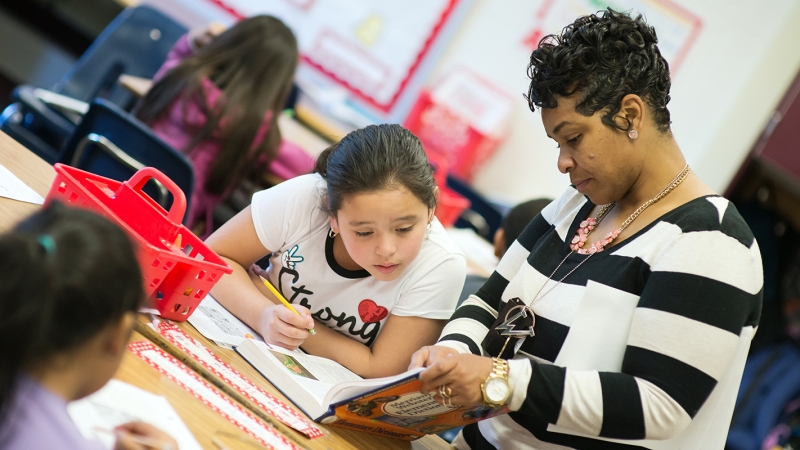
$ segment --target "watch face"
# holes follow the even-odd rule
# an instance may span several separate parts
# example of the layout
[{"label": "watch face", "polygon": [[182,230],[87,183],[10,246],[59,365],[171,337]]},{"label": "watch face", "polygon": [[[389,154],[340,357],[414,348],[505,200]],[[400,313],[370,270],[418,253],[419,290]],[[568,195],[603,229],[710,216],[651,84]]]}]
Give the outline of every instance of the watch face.
[{"label": "watch face", "polygon": [[500,403],[506,400],[509,394],[510,389],[508,384],[503,378],[492,378],[487,381],[485,385],[485,392],[487,397],[493,402]]}]

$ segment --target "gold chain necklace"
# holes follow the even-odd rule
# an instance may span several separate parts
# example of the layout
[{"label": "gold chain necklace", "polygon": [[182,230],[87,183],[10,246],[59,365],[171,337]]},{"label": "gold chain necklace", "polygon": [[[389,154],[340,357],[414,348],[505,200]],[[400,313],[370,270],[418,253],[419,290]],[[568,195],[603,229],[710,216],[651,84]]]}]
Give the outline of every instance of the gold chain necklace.
[{"label": "gold chain necklace", "polygon": [[[513,329],[510,323],[522,316],[526,316],[526,310],[531,316],[530,335],[532,336],[535,323],[535,315],[532,310],[533,305],[544,297],[587,261],[592,255],[603,250],[603,248],[611,242],[645,210],[668,194],[684,181],[690,171],[688,162],[681,172],[663,189],[655,196],[636,209],[623,223],[618,229],[608,233],[604,239],[593,245],[587,250],[581,252],[583,243],[587,241],[588,236],[592,231],[618,203],[618,201],[603,205],[598,212],[596,218],[589,218],[581,223],[575,237],[570,245],[571,249],[544,282],[528,305],[522,306],[522,311],[505,320],[506,321],[496,328]],[[545,286],[549,284],[555,274],[571,254],[575,252],[588,255],[583,260],[548,289],[540,295]],[[512,336],[500,333],[508,337],[500,352],[501,355]]]}]

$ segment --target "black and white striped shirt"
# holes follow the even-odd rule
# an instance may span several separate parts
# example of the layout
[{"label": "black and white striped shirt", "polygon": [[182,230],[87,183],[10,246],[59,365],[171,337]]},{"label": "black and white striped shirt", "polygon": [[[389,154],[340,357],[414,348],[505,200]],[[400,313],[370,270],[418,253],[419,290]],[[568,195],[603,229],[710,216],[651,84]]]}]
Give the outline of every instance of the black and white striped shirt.
[{"label": "black and white striped shirt", "polygon": [[[515,358],[510,361],[511,413],[468,426],[454,443],[458,448],[547,449],[631,449],[635,448],[705,450],[723,448],[747,352],[760,315],[763,279],[759,248],[747,225],[731,203],[719,196],[707,196],[693,200],[669,212],[624,241],[592,257],[532,306],[536,315],[535,336],[522,342]],[[569,251],[568,242],[594,205],[571,187],[532,221],[508,251],[486,284],[458,308],[443,331],[440,343],[464,352],[486,355],[480,344],[506,300],[517,296],[528,304]],[[572,253],[541,292],[545,292],[587,256]]]}]

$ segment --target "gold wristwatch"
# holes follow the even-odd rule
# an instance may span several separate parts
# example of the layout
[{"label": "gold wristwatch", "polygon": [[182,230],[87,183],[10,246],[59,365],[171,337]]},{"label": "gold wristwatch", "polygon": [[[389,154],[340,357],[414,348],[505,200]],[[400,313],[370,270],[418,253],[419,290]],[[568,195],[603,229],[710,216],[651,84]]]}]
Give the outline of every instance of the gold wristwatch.
[{"label": "gold wristwatch", "polygon": [[507,361],[499,358],[492,358],[493,364],[493,369],[487,378],[485,382],[481,384],[481,392],[482,390],[485,405],[492,408],[496,408],[502,406],[507,401],[511,394],[511,388],[508,381],[508,373],[509,367]]}]

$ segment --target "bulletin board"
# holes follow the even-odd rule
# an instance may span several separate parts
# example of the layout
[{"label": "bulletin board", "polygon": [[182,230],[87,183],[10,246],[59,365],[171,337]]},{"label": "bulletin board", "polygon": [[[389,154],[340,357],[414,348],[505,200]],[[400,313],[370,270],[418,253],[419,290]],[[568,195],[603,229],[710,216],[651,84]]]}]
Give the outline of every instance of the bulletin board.
[{"label": "bulletin board", "polygon": [[213,5],[236,19],[262,14],[270,14],[283,20],[297,36],[302,62],[329,77],[376,110],[389,113],[428,53],[446,23],[461,0],[236,0],[201,0]]},{"label": "bulletin board", "polygon": [[662,55],[670,63],[670,70],[673,76],[699,35],[703,27],[702,20],[696,15],[670,0],[605,0],[601,2],[597,0],[545,0],[536,15],[537,25],[525,40],[525,44],[532,49],[537,47],[539,40],[547,34],[559,33],[565,25],[573,22],[576,17],[592,14],[608,6],[617,11],[631,11],[642,14],[650,25],[657,29],[658,47]]}]

